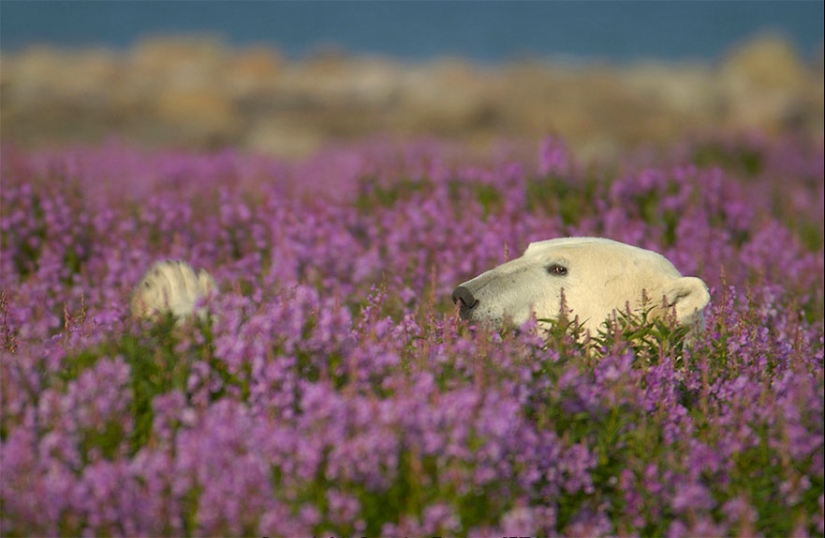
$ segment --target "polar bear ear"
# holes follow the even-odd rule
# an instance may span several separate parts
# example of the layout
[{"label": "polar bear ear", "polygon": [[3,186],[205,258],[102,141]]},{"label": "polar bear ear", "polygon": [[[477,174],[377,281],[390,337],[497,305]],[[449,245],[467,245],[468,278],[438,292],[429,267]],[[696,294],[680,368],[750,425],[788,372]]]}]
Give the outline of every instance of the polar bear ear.
[{"label": "polar bear ear", "polygon": [[526,256],[538,250],[547,243],[546,239],[545,241],[538,241],[529,243],[523,254],[525,256]]},{"label": "polar bear ear", "polygon": [[710,296],[706,285],[701,279],[694,277],[682,277],[676,279],[666,287],[665,296],[668,306],[675,309],[677,320],[681,325],[691,324],[697,320],[697,314],[701,315],[702,310],[706,307],[710,300]]}]

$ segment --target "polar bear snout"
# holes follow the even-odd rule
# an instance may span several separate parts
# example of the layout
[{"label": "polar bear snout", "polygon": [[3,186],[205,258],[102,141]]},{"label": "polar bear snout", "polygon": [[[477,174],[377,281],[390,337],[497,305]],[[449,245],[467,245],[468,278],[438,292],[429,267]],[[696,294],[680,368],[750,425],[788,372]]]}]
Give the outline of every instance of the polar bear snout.
[{"label": "polar bear snout", "polygon": [[468,288],[462,285],[455,289],[452,294],[452,299],[454,304],[460,304],[460,317],[466,320],[470,318],[472,310],[478,306],[479,301]]}]

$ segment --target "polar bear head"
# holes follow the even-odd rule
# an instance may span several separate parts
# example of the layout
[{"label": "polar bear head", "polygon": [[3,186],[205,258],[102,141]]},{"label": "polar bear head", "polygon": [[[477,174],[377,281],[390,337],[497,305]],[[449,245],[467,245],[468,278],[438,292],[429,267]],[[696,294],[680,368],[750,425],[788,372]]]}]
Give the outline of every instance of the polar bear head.
[{"label": "polar bear head", "polygon": [[578,237],[532,242],[522,256],[488,271],[458,286],[451,297],[459,305],[461,317],[472,322],[496,326],[511,325],[518,327],[534,315],[539,319],[557,319],[561,309],[562,293],[571,316],[575,316],[584,329],[594,331],[617,310],[638,311],[646,306],[653,308],[654,315],[662,315],[666,307],[675,311],[678,324],[688,326],[701,326],[703,322],[702,312],[710,298],[706,285],[700,278],[682,276],[668,260],[654,252],[603,238]]}]

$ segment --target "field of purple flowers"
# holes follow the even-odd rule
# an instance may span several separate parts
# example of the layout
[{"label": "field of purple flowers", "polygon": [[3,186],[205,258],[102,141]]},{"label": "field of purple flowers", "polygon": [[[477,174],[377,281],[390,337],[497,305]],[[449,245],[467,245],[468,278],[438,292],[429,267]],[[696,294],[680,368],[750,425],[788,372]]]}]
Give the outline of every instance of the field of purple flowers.
[{"label": "field of purple flowers", "polygon": [[[2,147],[0,318],[0,450],[0,535],[21,535],[503,535],[823,535],[823,148],[792,140],[753,139],[688,141],[664,154],[638,152],[611,166],[578,164],[555,138],[541,142],[537,157],[503,153],[482,162],[447,144],[425,143],[397,147],[376,143],[327,150],[298,164],[227,152],[199,155],[111,146],[96,149],[36,151]],[[686,344],[668,323],[625,318],[590,339],[574,340],[561,324],[549,332],[494,333],[458,322],[449,295],[455,285],[521,252],[530,241],[570,235],[598,235],[659,251],[684,273],[702,277],[712,290],[706,331]],[[217,315],[178,326],[171,319],[138,323],[128,318],[130,290],[154,260],[179,257],[214,274],[223,292],[209,306]]]}]

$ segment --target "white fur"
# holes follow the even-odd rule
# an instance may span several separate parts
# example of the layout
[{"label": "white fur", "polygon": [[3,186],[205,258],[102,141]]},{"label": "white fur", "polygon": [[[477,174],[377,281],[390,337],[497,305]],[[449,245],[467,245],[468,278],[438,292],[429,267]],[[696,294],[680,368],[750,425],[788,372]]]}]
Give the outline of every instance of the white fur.
[{"label": "white fur", "polygon": [[193,268],[186,262],[175,260],[164,260],[156,263],[151,267],[135,288],[131,301],[131,312],[133,317],[148,319],[168,312],[179,318],[185,318],[194,312],[198,301],[217,292],[217,286],[213,278],[207,272],[202,269],[196,274]]},{"label": "white fur", "polygon": [[662,315],[663,306],[675,310],[678,323],[695,327],[703,325],[702,312],[710,298],[706,285],[700,278],[682,276],[668,260],[654,252],[603,238],[576,237],[541,241],[530,244],[522,257],[507,262],[460,285],[453,294],[453,299],[461,305],[461,317],[470,321],[498,326],[509,324],[520,326],[534,315],[539,319],[555,319],[559,316],[562,291],[567,307],[585,329],[592,331],[597,328],[617,310],[639,311],[643,306],[643,296],[648,299],[647,307],[654,307],[654,315]]},{"label": "white fur", "polygon": [[[539,319],[555,319],[560,312],[562,292],[567,307],[585,329],[594,330],[617,310],[639,311],[643,307],[652,307],[655,315],[662,315],[665,306],[674,310],[679,324],[700,327],[703,323],[703,311],[710,299],[705,283],[697,277],[683,277],[667,259],[654,252],[603,238],[579,237],[547,240],[530,244],[522,257],[510,261],[486,272],[460,285],[453,294],[453,300],[461,304],[461,316],[469,321],[499,326],[510,324],[518,327],[534,315]],[[167,311],[182,319],[192,314],[199,300],[217,292],[217,286],[213,278],[202,269],[196,274],[192,267],[184,261],[166,260],[155,263],[137,285],[131,299],[131,312],[134,318],[151,318]],[[563,268],[567,274],[553,274],[547,269],[555,266]]]}]

